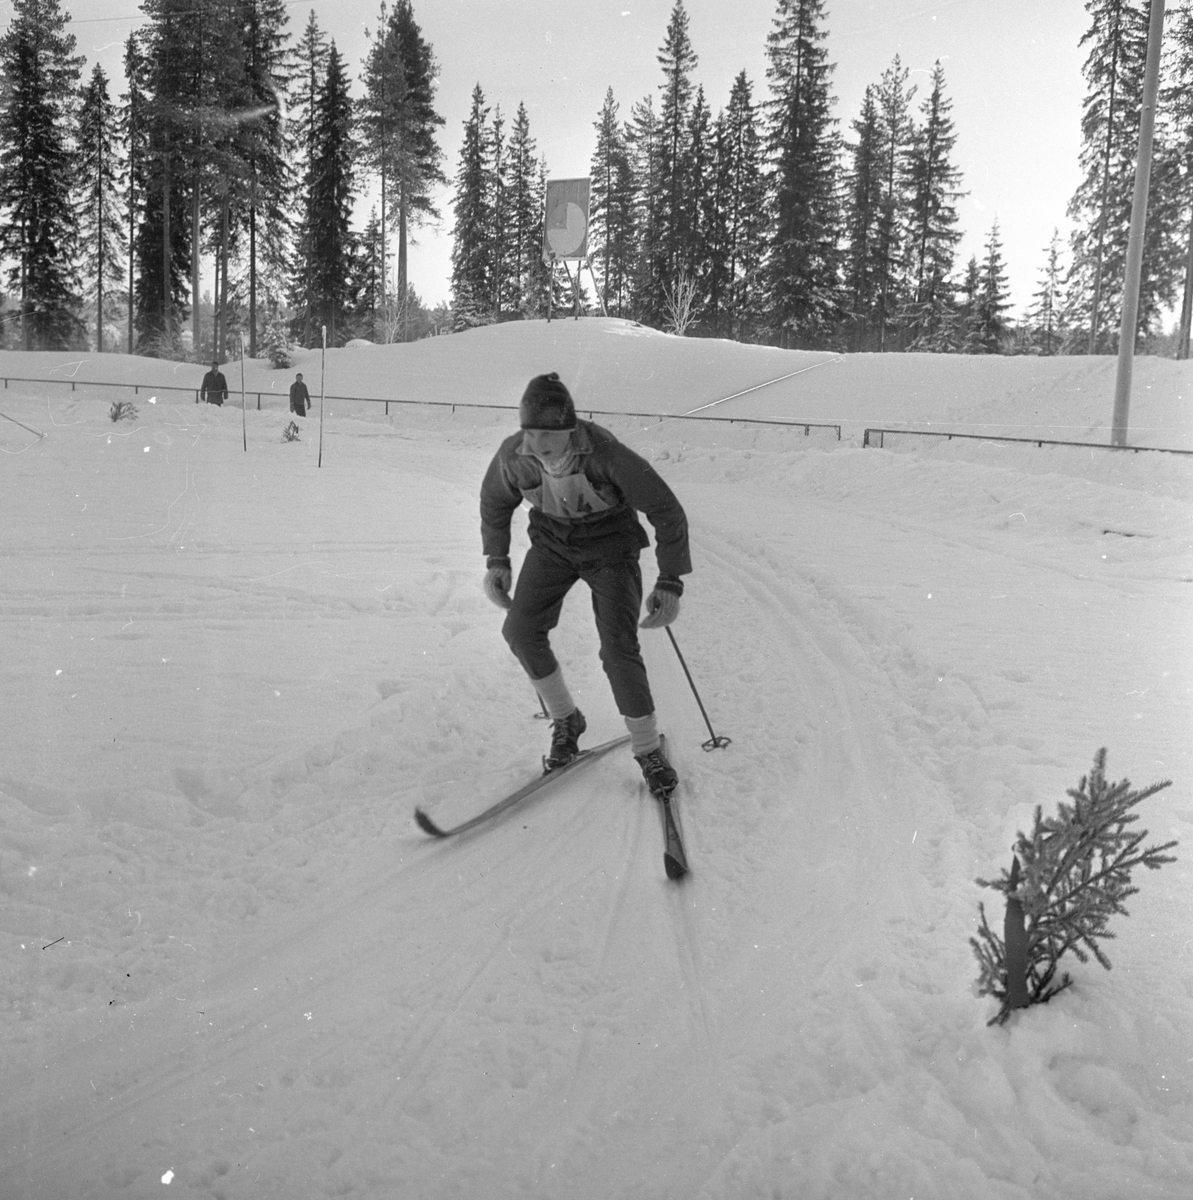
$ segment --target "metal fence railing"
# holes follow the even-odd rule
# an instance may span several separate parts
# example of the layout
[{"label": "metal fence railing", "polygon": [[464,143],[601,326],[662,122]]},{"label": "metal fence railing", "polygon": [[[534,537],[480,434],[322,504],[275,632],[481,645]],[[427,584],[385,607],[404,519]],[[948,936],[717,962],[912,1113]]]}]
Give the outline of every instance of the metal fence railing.
[{"label": "metal fence railing", "polygon": [[71,378],[61,378],[55,379],[3,376],[3,386],[6,391],[10,382],[42,384],[70,384],[72,392],[76,390],[76,385],[87,388],[98,387],[132,388],[135,394],[139,394],[140,389],[151,391],[180,391],[194,395],[197,403],[200,389],[195,387],[180,387],[173,385],[164,385],[130,382],[88,381]]},{"label": "metal fence railing", "polygon": [[[808,437],[813,428],[834,431],[837,441],[842,440],[840,423],[736,417],[716,417],[686,414],[627,412],[578,408],[577,412],[586,413],[591,420],[595,416],[646,419],[657,421],[696,421],[707,423],[758,425],[802,429]],[[448,401],[332,395],[324,395],[324,401],[383,404],[387,416],[390,404],[457,409],[479,409],[517,413],[516,406],[478,402]],[[71,378],[51,379],[7,376],[2,378],[5,390],[10,382],[42,384],[70,384],[71,389],[98,387],[132,388],[136,395],[142,389],[149,391],[179,391],[194,395],[196,405],[200,398],[200,388],[103,381],[88,381]],[[286,393],[245,390],[244,396],[256,398],[256,408],[260,410],[263,396],[276,398],[288,407],[289,399]],[[237,389],[229,387],[229,404],[240,394]]]},{"label": "metal fence railing", "polygon": [[957,439],[1028,444],[1040,447],[1047,445],[1110,450],[1124,450],[1136,452],[1153,452],[1183,455],[1193,455],[1193,450],[1159,447],[1131,446],[1050,439],[961,433],[948,431],[881,428],[865,428],[863,439],[863,447],[885,448],[885,435],[932,437],[950,440]]}]

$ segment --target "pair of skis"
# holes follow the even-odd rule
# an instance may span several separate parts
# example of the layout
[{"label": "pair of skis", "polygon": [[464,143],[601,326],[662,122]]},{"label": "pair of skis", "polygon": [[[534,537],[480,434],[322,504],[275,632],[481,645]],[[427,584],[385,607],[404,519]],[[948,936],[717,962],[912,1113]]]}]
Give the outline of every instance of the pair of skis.
[{"label": "pair of skis", "polygon": [[[582,751],[566,765],[541,775],[472,817],[454,826],[443,828],[438,825],[420,808],[415,808],[415,821],[424,832],[436,838],[447,838],[466,832],[509,810],[534,793],[629,742],[628,734]],[[664,865],[667,876],[675,881],[687,873],[688,867],[680,830],[672,802],[671,790],[652,789],[652,795],[659,801],[663,823],[664,841]]]}]

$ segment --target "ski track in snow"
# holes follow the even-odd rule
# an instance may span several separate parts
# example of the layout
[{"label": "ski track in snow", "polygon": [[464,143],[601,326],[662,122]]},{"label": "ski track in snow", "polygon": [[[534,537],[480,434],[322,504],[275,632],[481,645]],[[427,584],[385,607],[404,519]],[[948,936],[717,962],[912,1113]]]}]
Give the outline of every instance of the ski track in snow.
[{"label": "ski track in snow", "polygon": [[[312,442],[277,445],[278,412],[246,413],[252,455],[241,452],[241,413],[171,406],[114,435],[88,399],[29,396],[54,436],[11,460],[4,500],[18,514],[0,549],[19,569],[0,585],[0,612],[26,703],[3,712],[18,737],[0,778],[0,886],[7,906],[1,1171],[19,1200],[148,1196],[163,1187],[217,1200],[358,1194],[592,1200],[649,1196],[1053,1200],[1188,1195],[1193,1187],[1193,967],[1187,862],[1146,877],[1111,950],[1115,972],[1073,965],[1075,989],[999,1030],[971,991],[978,874],[994,874],[1035,803],[1059,800],[1105,743],[1115,775],[1179,780],[1143,817],[1156,841],[1188,832],[1190,475],[1184,461],[933,442],[882,453],[818,437],[737,427],[607,422],[658,465],[689,508],[695,564],[676,633],[725,750],[701,751],[708,732],[665,635],[642,640],[681,783],[677,803],[693,874],[677,885],[663,878],[661,820],[628,755],[616,753],[477,833],[433,844],[411,825],[416,802],[451,821],[524,780],[547,734],[478,586],[475,484],[503,430],[502,416],[353,415],[329,427],[327,469],[313,471]],[[409,349],[437,366],[419,385],[489,395],[495,368],[514,395],[531,362],[508,349],[547,335],[558,368],[645,410],[635,371],[678,412],[752,382],[799,357],[594,322],[485,332]],[[1105,364],[860,356],[742,400],[737,415],[839,415],[885,386],[910,425],[930,414],[1017,433],[1060,395],[1052,421],[1099,433],[1080,397],[1102,385]],[[556,637],[595,742],[620,731],[597,660],[586,596],[576,596]],[[1154,403],[1170,403],[1171,364],[1143,365]],[[332,360],[366,372],[372,351]],[[618,331],[615,361],[601,349],[602,330]]]}]

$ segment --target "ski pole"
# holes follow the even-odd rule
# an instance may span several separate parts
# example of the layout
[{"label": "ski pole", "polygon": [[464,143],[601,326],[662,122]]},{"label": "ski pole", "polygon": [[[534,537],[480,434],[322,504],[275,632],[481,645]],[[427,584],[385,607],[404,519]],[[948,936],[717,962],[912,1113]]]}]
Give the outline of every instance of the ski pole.
[{"label": "ski pole", "polygon": [[702,748],[707,751],[727,746],[732,742],[729,737],[716,735],[714,731],[693,679],[675,638],[670,626],[665,626],[666,631],[674,648],[705,722],[711,735],[710,739],[702,743]]}]

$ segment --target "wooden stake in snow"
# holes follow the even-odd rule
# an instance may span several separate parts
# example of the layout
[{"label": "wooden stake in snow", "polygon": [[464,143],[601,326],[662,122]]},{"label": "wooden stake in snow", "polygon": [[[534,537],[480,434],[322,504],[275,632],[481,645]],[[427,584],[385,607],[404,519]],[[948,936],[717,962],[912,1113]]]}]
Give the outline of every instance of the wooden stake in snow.
[{"label": "wooden stake in snow", "polygon": [[242,332],[241,339],[241,354],[240,358],[241,374],[242,410],[242,438],[244,451],[247,452],[246,404],[245,381],[244,342],[244,337]]},{"label": "wooden stake in snow", "polygon": [[1020,884],[1020,862],[1018,856],[1013,856],[1013,863],[1008,883],[1004,928],[1006,979],[1005,1007],[1010,1010],[1028,1007],[1031,1002],[1027,986],[1029,962],[1029,940],[1027,935],[1023,905],[1015,893]]}]

